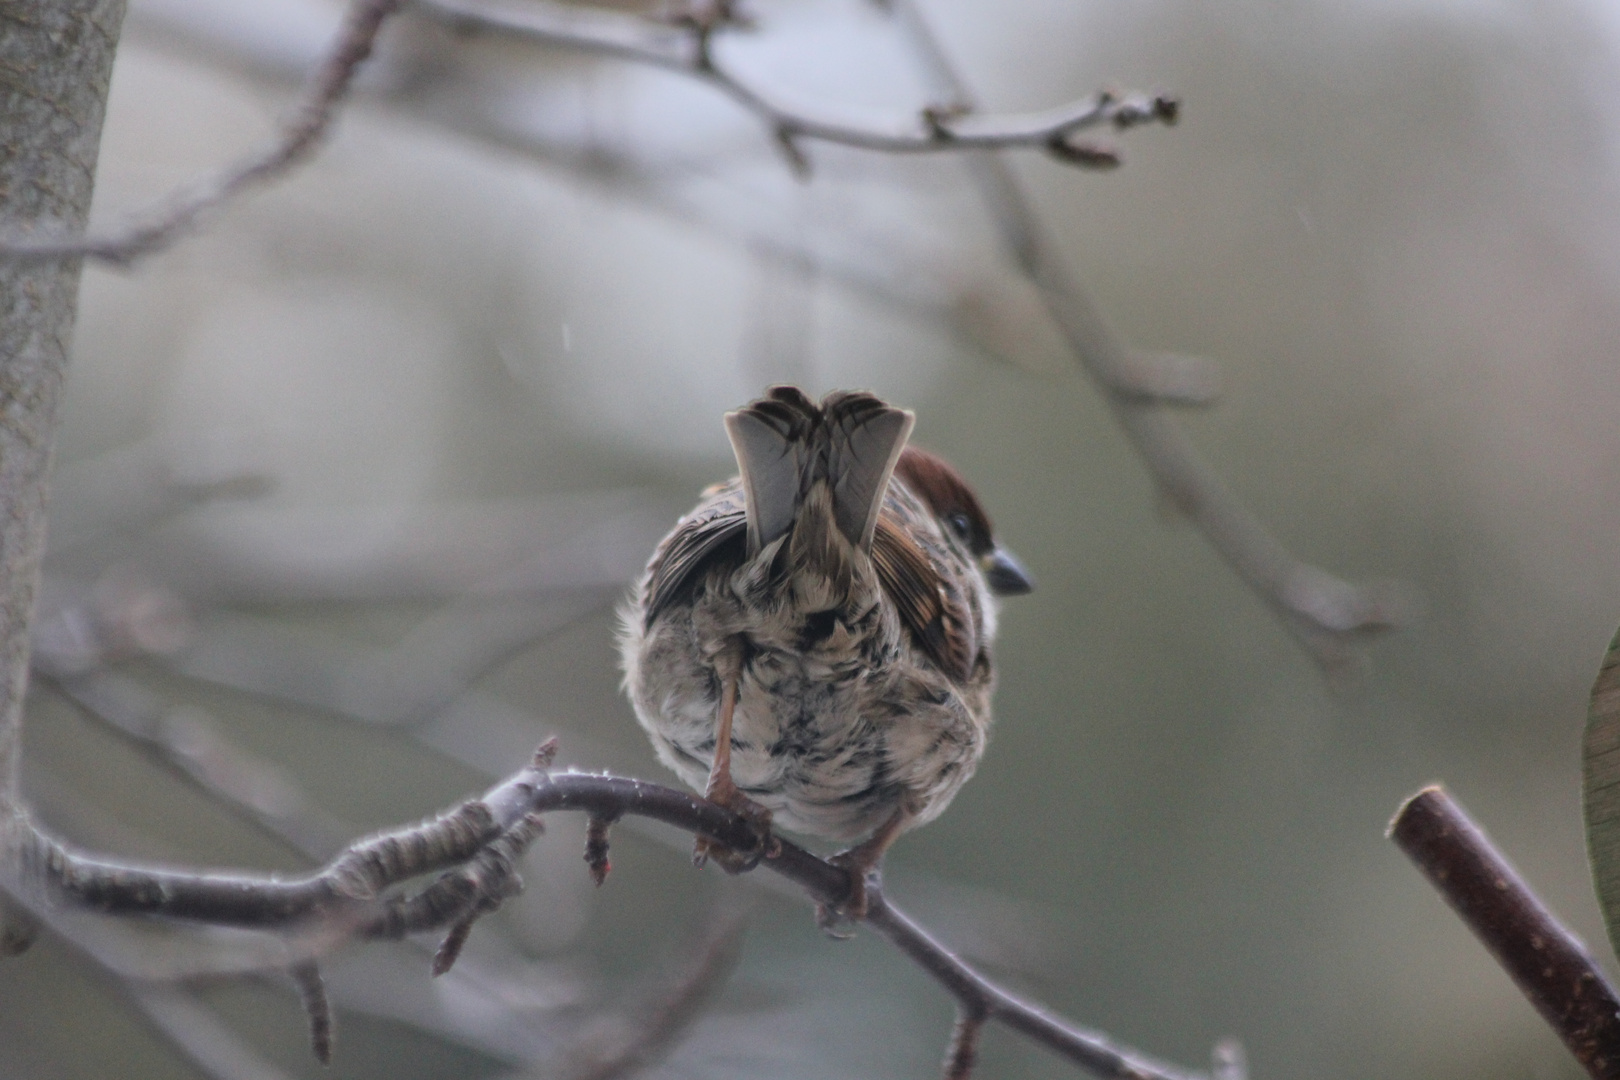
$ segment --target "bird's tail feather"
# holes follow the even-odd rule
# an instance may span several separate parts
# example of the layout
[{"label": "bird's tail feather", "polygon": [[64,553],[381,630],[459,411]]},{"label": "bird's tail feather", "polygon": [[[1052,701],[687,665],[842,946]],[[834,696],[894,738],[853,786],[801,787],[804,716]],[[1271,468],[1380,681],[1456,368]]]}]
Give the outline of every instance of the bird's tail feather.
[{"label": "bird's tail feather", "polygon": [[795,387],[779,386],[745,408],[727,414],[724,422],[741,470],[745,494],[749,553],[756,553],[792,528],[804,499],[817,480],[827,483],[838,531],[853,545],[869,553],[879,511],[890,477],[915,421],[911,412],[889,406],[868,392],[846,391],[829,394],[819,406]]}]

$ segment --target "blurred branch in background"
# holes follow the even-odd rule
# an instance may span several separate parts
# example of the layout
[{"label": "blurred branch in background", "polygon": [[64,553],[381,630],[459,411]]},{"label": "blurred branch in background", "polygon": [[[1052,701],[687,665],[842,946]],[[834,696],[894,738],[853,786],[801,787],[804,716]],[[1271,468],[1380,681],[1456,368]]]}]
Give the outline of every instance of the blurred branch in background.
[{"label": "blurred branch in background", "polygon": [[0,241],[0,258],[25,261],[89,258],[124,266],[169,247],[199,222],[203,215],[255,187],[276,180],[297,167],[314,152],[332,124],[361,64],[370,56],[381,24],[400,7],[402,0],[352,0],[343,30],[309,82],[302,104],[285,126],[280,138],[256,154],[177,194],[105,236],[43,235],[12,236]]},{"label": "blurred branch in background", "polygon": [[596,52],[627,61],[662,67],[701,80],[729,97],[768,128],[799,175],[808,178],[811,164],[798,142],[803,138],[887,153],[918,153],[1022,147],[1041,149],[1056,160],[1088,168],[1112,168],[1120,162],[1115,151],[1075,140],[1075,134],[1100,125],[1122,130],[1149,122],[1174,123],[1179,105],[1172,97],[1105,93],[1077,102],[1022,116],[979,116],[951,104],[926,106],[915,115],[881,123],[866,123],[835,115],[822,107],[776,103],[730,71],[716,56],[712,45],[717,31],[752,28],[731,0],[698,0],[687,9],[677,9],[666,21],[685,33],[662,34],[645,20],[602,12],[589,13],[557,3],[511,3],[504,0],[406,0],[412,8],[461,32],[499,35],[543,45]]},{"label": "blurred branch in background", "polygon": [[[481,1003],[501,977],[475,955],[454,971],[475,921],[495,910],[520,887],[516,864],[536,837],[541,809],[585,809],[595,827],[595,870],[606,871],[606,824],[642,814],[744,845],[739,821],[694,796],[634,781],[567,774],[545,782],[532,770],[509,777],[483,798],[414,830],[347,845],[354,828],[323,810],[293,777],[230,741],[201,709],[177,708],[108,664],[139,654],[167,663],[178,673],[400,729],[487,768],[519,732],[491,740],[470,717],[486,710],[467,689],[517,645],[601,605],[598,580],[628,576],[614,555],[642,547],[622,540],[651,524],[610,495],[567,499],[542,511],[553,536],[585,538],[575,557],[563,541],[527,560],[479,557],[503,546],[505,515],[463,513],[465,546],[458,592],[389,649],[371,652],[280,630],[271,621],[197,610],[262,579],[264,569],[250,558],[219,568],[181,558],[168,564],[159,584],[105,588],[111,570],[90,590],[50,589],[35,663],[41,684],[132,741],[235,813],[328,867],[303,880],[188,874],[85,859],[37,832],[23,847],[18,890],[39,914],[117,982],[157,986],[141,1009],[193,1061],[223,1078],[263,1075],[262,1062],[185,989],[188,980],[274,968],[290,976],[304,1005],[317,1058],[330,1059],[333,1025],[325,978],[315,962],[352,937],[394,938],[447,927],[430,967],[435,975],[453,974],[479,1004],[460,1012],[481,1017],[474,1029],[455,1021],[455,1008],[428,1010],[368,1002],[367,990],[399,979],[339,979],[331,998],[345,1008],[391,1016],[512,1061],[511,1035],[534,1025],[515,1011],[504,1020]],[[946,1067],[953,1078],[969,1076],[982,1023],[998,1021],[1100,1076],[1192,1080],[1197,1075],[1152,1062],[1100,1035],[1068,1024],[989,981],[888,901],[874,883],[869,924],[946,988],[962,1006]],[[686,1030],[734,959],[738,929],[713,934],[688,973],[624,1015],[600,1014],[581,1038],[542,1034],[536,1051],[571,1063],[564,1074],[608,1078],[643,1065]],[[357,582],[387,580],[431,594],[445,585],[431,573],[390,578],[379,569],[421,565],[436,530],[415,531],[416,549],[385,545],[364,556],[365,515],[322,522],[324,544],[272,545],[282,563],[306,550],[306,564],[263,592],[352,598]],[[100,463],[135,486],[100,520],[77,531],[76,552],[110,552],[113,559],[164,521],[170,469],[127,466],[128,454],[114,454]],[[156,968],[140,947],[85,927],[75,905],[105,913],[155,915],[197,924],[287,929],[272,939],[211,944],[202,937]],[[823,902],[840,900],[850,888],[846,873],[791,845],[767,864]],[[415,893],[397,891],[427,871],[461,862]],[[267,476],[245,493],[252,499],[275,487]],[[329,549],[346,553],[335,567],[315,553]],[[536,969],[529,978],[544,988],[549,974]],[[98,486],[92,474],[81,474],[75,484]],[[357,872],[366,882],[343,886]]]},{"label": "blurred branch in background", "polygon": [[[1218,393],[1214,365],[1203,358],[1142,352],[1118,340],[1049,242],[1019,181],[993,151],[1011,147],[1037,147],[1058,161],[1092,168],[1118,165],[1116,152],[1075,139],[1088,128],[1175,122],[1179,106],[1172,97],[1105,92],[1072,104],[1021,116],[979,115],[967,88],[914,3],[897,0],[893,8],[938,101],[910,116],[870,123],[838,115],[821,106],[782,104],[735,74],[715,49],[719,35],[752,27],[729,0],[702,0],[659,19],[538,0],[354,0],[342,30],[305,91],[305,100],[274,145],[104,235],[81,237],[27,236],[0,241],[0,255],[29,258],[81,256],[126,264],[169,247],[210,211],[254,187],[279,178],[307,158],[325,135],[386,19],[403,6],[465,35],[487,35],[617,59],[689,76],[724,94],[766,126],[797,174],[807,177],[810,165],[801,142],[813,140],[890,153],[968,151],[969,168],[1008,254],[1035,285],[1045,312],[1062,335],[1064,347],[1103,391],[1118,422],[1170,504],[1193,523],[1329,674],[1342,675],[1357,666],[1357,640],[1410,619],[1410,591],[1393,584],[1356,586],[1293,556],[1228,489],[1163,406],[1208,404]],[[1018,302],[981,286],[963,295],[970,304]]]},{"label": "blurred branch in background", "polygon": [[[1400,625],[1410,617],[1411,600],[1403,586],[1355,586],[1295,557],[1265,529],[1205,461],[1164,406],[1206,404],[1216,397],[1218,376],[1211,361],[1198,357],[1158,355],[1134,350],[1116,336],[1080,286],[1055,245],[1050,242],[1018,177],[997,154],[971,156],[967,167],[1011,257],[1034,282],[1073,355],[1106,396],[1113,413],[1169,503],[1193,522],[1249,586],[1278,613],[1286,627],[1330,674],[1344,674],[1358,663],[1354,647],[1359,638]],[[974,98],[914,0],[890,0],[934,91],[966,111]]]},{"label": "blurred branch in background", "polygon": [[[205,470],[172,469],[170,448],[151,440],[65,470],[59,481],[68,510],[53,526],[53,555],[34,628],[39,696],[69,700],[246,819],[320,860],[362,831],[323,808],[289,773],[234,746],[206,711],[172,704],[113,665],[137,660],[148,676],[196,681],[398,730],[423,747],[495,774],[509,767],[537,718],[472,686],[517,652],[598,612],[623,587],[666,520],[635,489],[520,501],[299,508],[212,505],[261,497],[276,486],[274,471],[233,451],[204,450]],[[961,312],[973,305],[1051,320],[1061,332],[1060,350],[1082,361],[1159,484],[1328,669],[1344,667],[1355,637],[1396,621],[1399,596],[1352,586],[1292,557],[1226,489],[1164,408],[1212,402],[1219,380],[1207,360],[1134,351],[1113,336],[1049,243],[1027,196],[994,149],[1024,146],[1071,165],[1114,165],[1113,151],[1077,141],[1078,131],[1174,120],[1172,99],[1107,93],[1036,115],[979,116],[918,11],[903,5],[899,13],[936,85],[931,107],[875,121],[789,104],[732,69],[716,34],[743,29],[729,4],[693,9],[662,22],[572,6],[418,0],[416,33],[376,86],[380,95],[457,128],[455,115],[433,114],[434,64],[452,68],[450,31],[609,56],[675,73],[717,90],[767,129],[796,172],[806,171],[808,140],[897,154],[963,150],[1010,257],[1030,282],[962,272],[887,233],[857,239],[892,248],[864,269],[787,243],[741,211],[723,227],[750,235],[771,256],[873,285],[885,299]],[[580,997],[537,962],[515,973],[481,956],[468,919],[505,896],[527,836],[508,831],[509,850],[479,849],[490,865],[445,887],[457,906],[422,905],[422,915],[451,921],[449,961],[463,943],[470,952],[444,979],[446,1002],[409,997],[404,977],[376,975],[389,960],[357,960],[330,979],[334,1004],[432,1030],[519,1069],[548,1069],[561,1052],[583,1076],[608,1076],[635,1069],[668,1048],[728,969],[736,940],[705,943],[690,971],[627,1012],[620,1038],[588,1046],[533,1031],[535,1017],[498,991],[530,981],[529,996]],[[8,249],[34,268],[79,255],[123,265],[172,246],[227,201],[290,172],[319,148],[394,2],[362,0],[276,144],[109,233],[74,239],[38,228]],[[1104,1075],[1195,1076],[1146,1062],[1009,994],[957,958],[876,894],[873,925],[948,988],[961,1005],[946,1069],[961,1077],[971,1070],[983,1024],[996,1019]],[[236,964],[203,937],[196,969],[177,968],[143,1007],[170,1038],[215,1075],[266,1075],[212,1028],[188,981]],[[393,644],[376,649],[290,624],[265,606],[291,601],[436,604]],[[657,182],[596,158],[576,167],[662,204],[697,204],[688,191],[658,194]],[[499,128],[494,105],[470,133],[539,155],[549,152],[544,136]],[[301,984],[316,1033],[330,1020],[296,947],[275,966],[304,972]],[[1221,1080],[1242,1080],[1241,1054],[1223,1043],[1212,1073]],[[207,505],[211,517],[180,536],[161,527]],[[125,985],[140,978],[103,950],[92,958]],[[75,946],[89,938],[82,921],[54,923]],[[195,1022],[194,1040],[175,1033],[173,1024]]]},{"label": "blurred branch in background", "polygon": [[1020,117],[977,117],[947,109],[924,109],[908,120],[868,125],[773,103],[719,64],[711,47],[716,32],[744,26],[729,0],[701,0],[670,18],[667,27],[632,17],[620,19],[608,13],[586,16],[580,9],[524,4],[498,9],[488,5],[443,3],[439,0],[352,0],[343,28],[306,88],[304,100],[277,140],[254,155],[102,236],[22,236],[0,240],[0,258],[31,260],[82,257],[126,266],[175,244],[205,214],[259,186],[280,179],[308,158],[329,130],[364,61],[371,55],[383,23],[406,3],[461,30],[506,34],[549,45],[600,53],[675,70],[703,79],[766,122],[797,171],[807,174],[809,163],[797,141],[811,139],[893,154],[1035,146],[1057,159],[1084,167],[1113,167],[1119,159],[1110,151],[1074,141],[1075,133],[1104,124],[1120,129],[1153,122],[1174,122],[1177,106],[1172,98],[1102,93],[1087,100]]}]

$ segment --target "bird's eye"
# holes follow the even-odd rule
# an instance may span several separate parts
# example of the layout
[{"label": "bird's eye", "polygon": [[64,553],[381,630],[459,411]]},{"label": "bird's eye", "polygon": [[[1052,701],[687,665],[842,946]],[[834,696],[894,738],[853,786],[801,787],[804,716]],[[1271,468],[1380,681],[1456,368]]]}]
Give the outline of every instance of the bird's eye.
[{"label": "bird's eye", "polygon": [[951,515],[948,520],[950,527],[960,538],[965,540],[969,538],[971,530],[971,524],[967,515],[959,512]]}]

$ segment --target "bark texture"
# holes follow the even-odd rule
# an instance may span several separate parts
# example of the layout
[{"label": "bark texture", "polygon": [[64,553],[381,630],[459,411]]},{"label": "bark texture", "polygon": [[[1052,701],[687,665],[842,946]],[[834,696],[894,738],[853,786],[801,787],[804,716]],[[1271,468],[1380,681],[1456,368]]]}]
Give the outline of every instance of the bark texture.
[{"label": "bark texture", "polygon": [[[0,263],[0,818],[15,813],[22,708],[29,660],[29,630],[45,528],[46,481],[57,407],[76,310],[80,266],[76,260]],[[87,219],[112,66],[125,6],[123,0],[0,0],[0,220],[11,230],[81,230]]]},{"label": "bark texture", "polygon": [[[80,270],[79,261],[0,262],[0,859],[9,862],[28,827],[18,794],[22,709],[27,686],[31,621],[44,541],[48,473],[57,408],[76,311]],[[113,62],[125,8],[124,0],[0,0],[0,224],[8,230],[83,229],[88,215]],[[34,939],[34,921],[0,892],[0,957],[22,951]]]}]

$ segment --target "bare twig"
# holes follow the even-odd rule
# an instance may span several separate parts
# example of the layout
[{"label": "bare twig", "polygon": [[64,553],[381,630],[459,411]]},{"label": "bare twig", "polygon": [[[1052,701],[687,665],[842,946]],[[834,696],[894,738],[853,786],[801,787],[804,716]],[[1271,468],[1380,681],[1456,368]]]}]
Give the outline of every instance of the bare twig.
[{"label": "bare twig", "polygon": [[353,843],[318,872],[303,878],[285,879],[223,874],[193,874],[106,862],[76,853],[33,826],[21,812],[5,825],[5,853],[19,890],[40,891],[61,902],[109,914],[154,916],[253,929],[292,929],[316,920],[355,932],[385,934],[393,919],[407,918],[410,931],[446,925],[463,918],[485,893],[469,889],[465,907],[433,906],[436,923],[426,917],[438,884],[406,902],[377,905],[385,891],[414,877],[471,862],[491,851],[493,843],[515,829],[526,828],[530,796],[545,779],[545,761],[537,761],[513,774],[482,795],[418,826],[377,834]]},{"label": "bare twig", "polygon": [[[435,1034],[521,1069],[534,1069],[557,1055],[576,1025],[556,1014],[582,1004],[581,992],[556,964],[520,960],[511,954],[512,943],[499,927],[484,952],[460,958],[451,982],[430,987],[403,984],[430,964],[414,955],[432,949],[419,939],[406,942],[403,950],[374,950],[346,955],[328,976],[333,1007],[377,1016]],[[253,1055],[215,1021],[200,1023],[207,1011],[185,985],[257,972],[285,971],[287,953],[308,954],[307,941],[261,941],[247,950],[214,932],[192,933],[175,941],[166,961],[151,951],[151,934],[92,921],[71,911],[41,911],[42,916],[70,949],[147,1012],[146,1002],[166,1000],[198,1020],[201,1027],[178,1028],[153,1015],[162,1033],[214,1080],[279,1080],[278,1074],[250,1063]],[[80,802],[48,768],[36,765],[30,772],[34,792],[48,808],[105,848],[141,846],[147,839]],[[333,848],[322,846],[313,855],[323,859]]]},{"label": "bare twig", "polygon": [[[296,931],[319,919],[330,931],[320,944],[328,946],[351,936],[390,937],[435,927],[457,926],[488,902],[509,896],[513,878],[497,864],[508,866],[539,813],[568,810],[605,820],[632,815],[664,822],[745,853],[760,844],[755,828],[744,819],[693,794],[632,779],[575,773],[545,774],[538,763],[520,770],[484,794],[425,824],[357,841],[319,872],[302,879],[186,873],[102,862],[73,853],[34,829],[17,841],[24,884],[45,888],[59,900],[111,914],[151,915],[215,925]],[[1162,1064],[1117,1046],[1101,1034],[1079,1028],[1004,990],[954,955],[885,898],[878,882],[869,882],[869,924],[951,993],[965,1013],[999,1022],[1099,1076],[1129,1080],[1201,1080],[1203,1075]],[[852,884],[848,872],[787,841],[780,841],[780,852],[761,863],[798,885],[816,902],[837,905],[848,899]],[[415,896],[390,901],[383,892],[411,877],[460,864]]]},{"label": "bare twig", "polygon": [[516,870],[516,863],[536,837],[543,832],[539,815],[531,813],[517,826],[507,832],[465,867],[443,876],[433,888],[411,899],[425,915],[418,920],[411,919],[407,905],[401,905],[402,911],[397,923],[390,922],[401,934],[411,932],[420,925],[433,926],[442,925],[444,920],[438,917],[439,902],[430,899],[436,890],[467,911],[451,927],[435,954],[430,967],[430,975],[437,977],[447,973],[457,960],[477,919],[498,909],[506,900],[522,891],[522,881]]},{"label": "bare twig", "polygon": [[977,1061],[979,1039],[985,1017],[982,1011],[960,1008],[943,1064],[943,1080],[968,1080]]},{"label": "bare twig", "polygon": [[[1203,358],[1136,351],[1118,340],[1043,235],[1026,194],[999,155],[971,154],[969,165],[1010,253],[1038,287],[1045,305],[1083,369],[1103,388],[1119,423],[1170,502],[1196,525],[1250,587],[1270,604],[1313,657],[1332,673],[1354,665],[1353,644],[1360,636],[1397,625],[1408,617],[1409,602],[1396,588],[1352,585],[1291,555],[1226,487],[1163,406],[1208,404],[1219,389],[1213,364]],[[974,115],[967,89],[913,5],[896,2],[937,94],[952,107],[932,107],[884,126],[865,125],[775,103],[739,79],[715,58],[709,39],[723,23],[687,23],[688,36],[629,17],[575,10],[547,2],[515,4],[502,0],[408,0],[412,8],[465,32],[488,33],[620,58],[685,74],[716,87],[757,117],[775,136],[797,172],[809,167],[800,142],[810,138],[896,154],[967,148],[990,150],[1039,145],[1057,158],[1079,164],[1108,164],[1112,157],[1072,141],[1079,130],[1109,123],[1120,129],[1148,122],[1174,123],[1179,107],[1166,95],[1099,95],[1076,104],[1020,117]]]},{"label": "bare twig", "polygon": [[[615,57],[683,72],[716,88],[763,122],[801,175],[809,169],[799,141],[811,139],[893,154],[1034,147],[1063,162],[1091,169],[1118,165],[1115,151],[1078,141],[1079,132],[1103,126],[1120,130],[1146,123],[1174,121],[1178,104],[1169,97],[1103,92],[1070,104],[1027,114],[979,117],[953,108],[928,107],[883,123],[862,122],[813,107],[776,101],[743,81],[716,60],[711,46],[714,33],[735,22],[729,15],[713,20],[683,18],[671,25],[547,5],[498,6],[453,0],[410,0],[420,12],[463,31],[491,33]],[[304,100],[272,144],[211,178],[180,191],[127,224],[100,235],[25,235],[0,239],[0,259],[47,260],[81,256],[125,266],[170,246],[209,213],[243,192],[282,177],[309,158],[329,130],[362,62],[370,55],[381,26],[407,0],[354,0],[339,36],[306,88]]]},{"label": "bare twig", "polygon": [[293,966],[289,971],[309,1023],[311,1049],[317,1060],[323,1064],[330,1064],[333,1044],[334,1025],[325,983],[317,963],[311,960]]},{"label": "bare twig", "polygon": [[177,192],[157,207],[125,225],[99,235],[51,235],[42,232],[0,240],[0,259],[40,261],[80,257],[124,265],[167,248],[196,225],[203,216],[250,188],[281,177],[309,158],[330,128],[362,62],[370,55],[382,23],[399,8],[403,0],[353,0],[338,38],[310,80],[302,102],[274,142],[248,158],[199,183]]},{"label": "bare twig", "polygon": [[610,830],[614,819],[593,815],[587,820],[586,844],[584,858],[592,878],[597,886],[602,886],[611,870],[610,853]]},{"label": "bare twig", "polygon": [[1098,1076],[1126,1080],[1203,1080],[1201,1074],[1158,1062],[1118,1045],[1103,1034],[1078,1027],[1009,992],[978,973],[887,900],[873,881],[868,881],[869,924],[951,993],[965,1012],[979,1012]]},{"label": "bare twig", "polygon": [[[1131,349],[1116,337],[1045,236],[1026,192],[1004,160],[994,154],[973,156],[967,163],[1009,252],[1038,287],[1047,308],[1084,371],[1105,391],[1118,422],[1170,502],[1195,524],[1250,588],[1269,603],[1312,656],[1330,672],[1345,670],[1356,661],[1351,645],[1362,635],[1397,625],[1407,617],[1409,604],[1397,588],[1352,585],[1291,555],[1232,493],[1198,453],[1179,424],[1159,406],[1202,402],[1212,396],[1215,380],[1208,362],[1189,357],[1150,355]],[[912,0],[894,0],[893,4],[935,91],[957,102],[971,103],[968,88]]]},{"label": "bare twig", "polygon": [[[1054,252],[1041,241],[1028,200],[1005,165],[992,154],[975,156],[974,172],[1009,247],[1037,285],[1069,345],[1093,379],[1108,390],[1116,417],[1172,504],[1198,526],[1250,587],[1265,599],[1317,660],[1332,671],[1354,664],[1353,639],[1404,621],[1410,604],[1394,589],[1352,585],[1293,557],[1227,489],[1173,420],[1161,415],[1158,404],[1204,404],[1217,390],[1212,366],[1197,358],[1139,352],[1117,341]],[[708,83],[757,117],[771,132],[796,172],[809,168],[801,142],[819,140],[888,153],[1040,147],[1056,159],[1093,167],[1117,163],[1112,151],[1076,142],[1076,133],[1100,126],[1124,127],[1176,120],[1177,103],[1165,95],[1117,95],[1107,92],[1051,110],[1016,116],[978,116],[965,107],[970,97],[914,8],[899,2],[940,95],[950,103],[878,124],[853,120],[816,108],[777,102],[737,77],[714,55],[714,35],[736,21],[725,4],[687,12],[670,24],[546,3],[511,4],[472,0],[409,0],[417,11],[466,32],[492,33],[662,67]],[[82,256],[126,264],[171,245],[207,212],[259,183],[280,177],[307,158],[325,134],[385,19],[407,0],[355,0],[339,38],[311,81],[303,105],[273,145],[201,185],[177,195],[139,221],[100,237],[24,237],[0,243],[0,257],[55,258]]]},{"label": "bare twig", "polygon": [[1595,1080],[1620,1079],[1620,997],[1579,940],[1550,913],[1467,813],[1438,785],[1419,791],[1402,805],[1390,825],[1389,836],[1408,855],[1495,958]]},{"label": "bare twig", "polygon": [[799,103],[785,105],[740,79],[717,58],[711,45],[717,31],[737,23],[724,7],[711,8],[707,17],[691,10],[673,20],[675,29],[605,12],[588,14],[555,3],[515,3],[484,0],[408,0],[413,9],[465,33],[484,33],[604,55],[679,72],[707,83],[756,116],[776,138],[799,172],[809,166],[798,145],[801,140],[815,140],[880,152],[909,154],[968,149],[982,150],[1028,148],[1043,150],[1056,159],[1084,167],[1105,168],[1118,165],[1117,153],[1075,141],[1079,131],[1108,126],[1120,130],[1146,123],[1174,123],[1179,105],[1169,96],[1102,92],[1075,102],[1028,114],[980,116],[954,106],[930,106],[882,123],[865,122]]},{"label": "bare twig", "polygon": [[522,881],[515,866],[534,839],[544,832],[539,813],[530,813],[461,868],[445,874],[430,888],[391,909],[387,917],[367,928],[369,937],[396,937],[422,929],[435,928],[450,923],[450,930],[433,957],[430,972],[435,978],[448,972],[458,958],[476,920],[499,909],[506,900],[522,892]]}]

